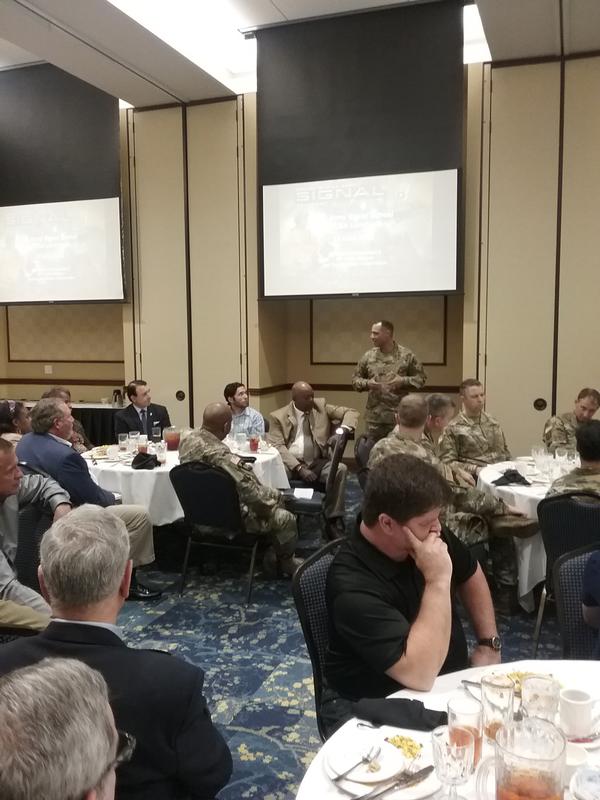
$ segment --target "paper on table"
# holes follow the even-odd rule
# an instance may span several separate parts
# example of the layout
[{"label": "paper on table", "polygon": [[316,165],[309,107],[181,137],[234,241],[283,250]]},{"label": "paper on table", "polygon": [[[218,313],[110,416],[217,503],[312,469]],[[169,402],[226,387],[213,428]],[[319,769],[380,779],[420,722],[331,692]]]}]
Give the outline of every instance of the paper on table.
[{"label": "paper on table", "polygon": [[314,490],[310,488],[294,488],[294,497],[301,499],[312,499],[313,493],[314,495]]}]

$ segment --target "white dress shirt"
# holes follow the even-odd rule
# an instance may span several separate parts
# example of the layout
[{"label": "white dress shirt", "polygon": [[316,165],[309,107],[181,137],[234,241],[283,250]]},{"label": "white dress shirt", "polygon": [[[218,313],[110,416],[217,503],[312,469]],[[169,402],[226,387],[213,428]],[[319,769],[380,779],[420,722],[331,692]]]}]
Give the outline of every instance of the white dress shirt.
[{"label": "white dress shirt", "polygon": [[301,411],[293,404],[295,414],[297,423],[296,433],[294,441],[288,445],[288,450],[291,455],[298,459],[302,460],[304,456],[304,444],[303,423],[304,413],[306,412]]}]

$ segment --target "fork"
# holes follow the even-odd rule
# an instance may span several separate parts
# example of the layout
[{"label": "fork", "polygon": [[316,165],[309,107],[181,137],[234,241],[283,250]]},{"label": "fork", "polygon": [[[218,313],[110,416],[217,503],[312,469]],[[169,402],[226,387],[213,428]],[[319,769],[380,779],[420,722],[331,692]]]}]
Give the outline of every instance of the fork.
[{"label": "fork", "polygon": [[336,783],[344,778],[348,775],[355,769],[362,764],[368,765],[372,763],[379,755],[381,751],[381,746],[377,745],[373,745],[360,759],[348,769],[342,773],[332,778],[333,782]]}]

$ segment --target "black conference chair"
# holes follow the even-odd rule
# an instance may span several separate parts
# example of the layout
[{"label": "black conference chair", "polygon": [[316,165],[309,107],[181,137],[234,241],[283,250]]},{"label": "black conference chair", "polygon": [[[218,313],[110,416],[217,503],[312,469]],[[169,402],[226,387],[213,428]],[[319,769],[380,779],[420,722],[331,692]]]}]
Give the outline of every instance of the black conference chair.
[{"label": "black conference chair", "polygon": [[170,479],[184,512],[184,521],[188,524],[186,549],[182,568],[180,597],[183,593],[187,572],[191,545],[250,552],[250,562],[247,579],[247,592],[246,605],[249,605],[252,592],[257,550],[260,542],[265,540],[264,536],[247,532],[241,516],[238,493],[233,479],[223,470],[199,461],[176,465],[170,472]]},{"label": "black conference chair", "polygon": [[368,474],[368,470],[367,466],[371,450],[375,444],[375,440],[370,437],[366,434],[363,434],[356,439],[354,447],[354,453],[355,459],[358,469],[358,478],[360,486],[364,490]]},{"label": "black conference chair", "polygon": [[324,678],[324,664],[329,641],[328,621],[325,597],[327,575],[336,552],[343,540],[339,539],[329,543],[303,562],[295,572],[292,582],[293,596],[312,666],[317,724],[321,740],[326,740],[320,713]]},{"label": "black conference chair", "polygon": [[20,583],[40,593],[38,577],[37,573],[40,560],[39,552],[41,539],[53,522],[53,515],[44,506],[32,503],[21,508],[19,512],[19,532],[17,548],[14,564],[15,572]]},{"label": "black conference chair", "polygon": [[600,549],[600,541],[592,545],[583,547],[560,556],[556,561],[553,568],[553,585],[562,646],[562,659],[591,659],[600,633],[585,623],[582,613],[582,593],[584,570],[590,555]]},{"label": "black conference chair", "polygon": [[559,557],[573,550],[600,542],[600,495],[588,492],[570,492],[543,499],[538,506],[538,518],[547,559],[546,576],[540,600],[533,639],[533,657],[536,658],[547,599],[553,599],[553,567]]},{"label": "black conference chair", "polygon": [[324,512],[327,499],[333,489],[337,473],[345,448],[349,433],[343,429],[343,433],[335,434],[335,442],[331,459],[331,466],[325,486],[325,492],[314,491],[313,496],[309,499],[295,497],[293,493],[294,488],[313,488],[313,485],[294,480],[290,481],[292,489],[284,491],[286,508],[298,517],[305,516],[322,516],[324,527],[326,523]]}]

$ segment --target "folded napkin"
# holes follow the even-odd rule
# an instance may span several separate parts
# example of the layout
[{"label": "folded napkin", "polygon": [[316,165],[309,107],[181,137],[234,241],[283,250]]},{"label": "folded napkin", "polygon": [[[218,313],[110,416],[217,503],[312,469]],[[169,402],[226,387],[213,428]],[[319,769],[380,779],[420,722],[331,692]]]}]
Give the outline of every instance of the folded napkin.
[{"label": "folded napkin", "polygon": [[493,481],[492,483],[497,486],[502,486],[514,484],[518,484],[526,486],[530,486],[531,484],[528,480],[515,469],[508,469],[503,472],[501,477]]},{"label": "folded napkin", "polygon": [[160,465],[155,455],[144,453],[138,453],[134,458],[131,465],[132,469],[137,470],[143,469],[147,470],[151,470]]},{"label": "folded napkin", "polygon": [[376,725],[385,725],[422,731],[430,731],[440,725],[447,724],[447,712],[427,709],[421,701],[402,698],[364,698],[352,704],[352,713],[360,719]]}]

